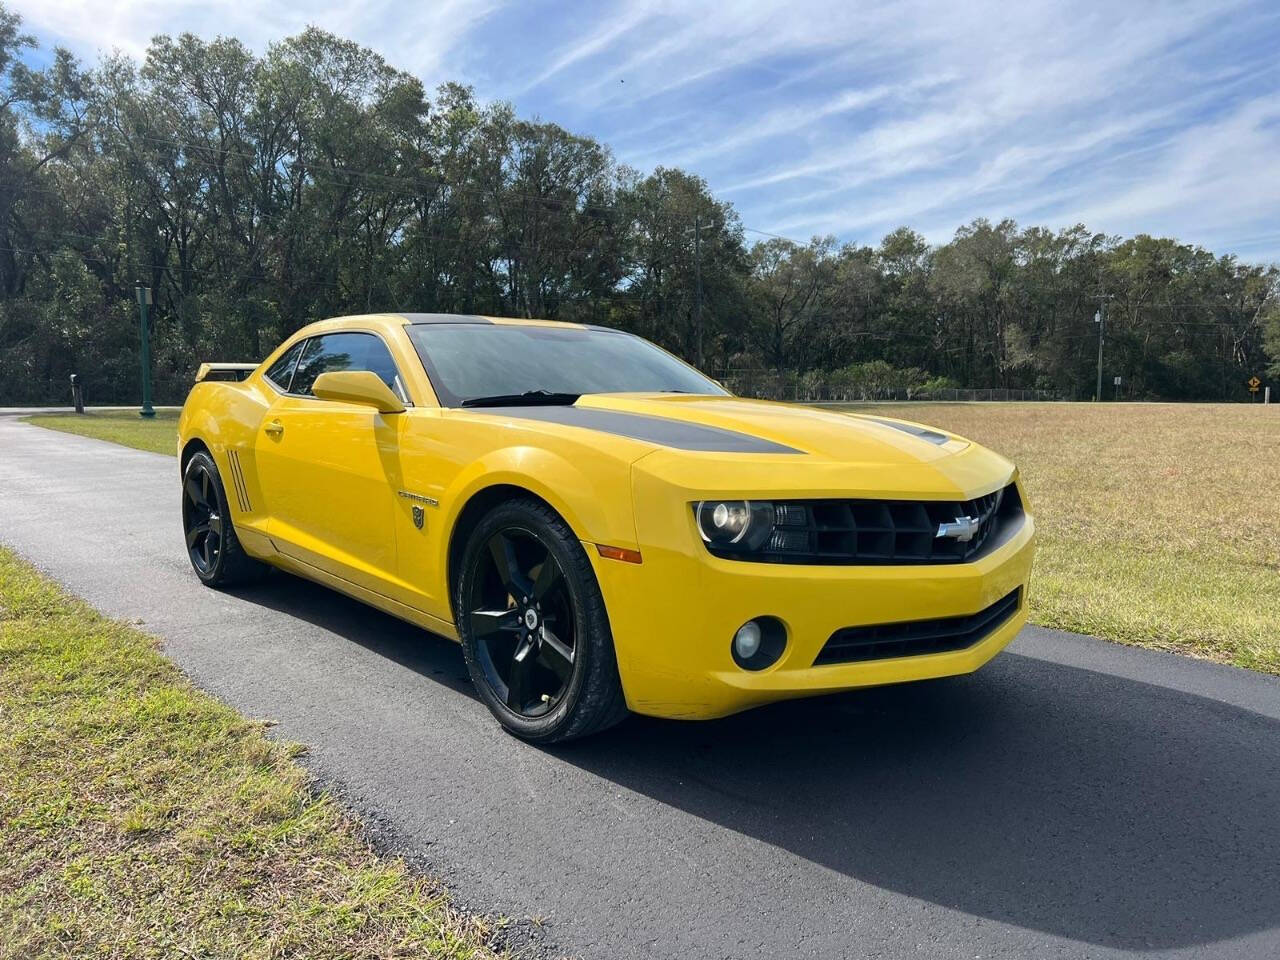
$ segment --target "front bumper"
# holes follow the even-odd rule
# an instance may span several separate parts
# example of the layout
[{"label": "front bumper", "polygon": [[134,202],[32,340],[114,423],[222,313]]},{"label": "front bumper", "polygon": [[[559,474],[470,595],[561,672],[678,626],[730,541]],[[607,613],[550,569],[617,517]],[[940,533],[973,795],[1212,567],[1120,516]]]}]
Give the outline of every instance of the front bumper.
[{"label": "front bumper", "polygon": [[[819,566],[743,562],[713,558],[690,532],[689,516],[673,518],[671,509],[645,502],[650,494],[668,500],[669,492],[636,485],[636,516],[643,563],[636,565],[601,559],[590,549],[610,617],[619,669],[628,705],[635,712],[663,717],[713,718],[775,700],[972,672],[1006,646],[1026,621],[1026,591],[1032,563],[1035,527],[1031,514],[1002,543],[975,561],[959,564],[896,566]],[[836,630],[846,627],[975,614],[1022,586],[1021,605],[1011,618],[967,649],[882,660],[813,666],[819,651]],[[731,637],[745,621],[768,614],[785,623],[789,641],[779,661],[763,671],[746,671],[735,665],[730,652]]]}]

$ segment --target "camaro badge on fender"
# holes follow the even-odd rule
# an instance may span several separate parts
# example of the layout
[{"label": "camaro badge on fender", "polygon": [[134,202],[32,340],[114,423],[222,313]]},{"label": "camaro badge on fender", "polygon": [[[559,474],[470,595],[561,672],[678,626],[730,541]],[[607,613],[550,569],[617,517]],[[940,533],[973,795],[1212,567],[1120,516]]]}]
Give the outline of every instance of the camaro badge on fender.
[{"label": "camaro badge on fender", "polygon": [[423,507],[415,504],[412,507],[412,517],[415,527],[420,530],[423,528],[425,516]]}]

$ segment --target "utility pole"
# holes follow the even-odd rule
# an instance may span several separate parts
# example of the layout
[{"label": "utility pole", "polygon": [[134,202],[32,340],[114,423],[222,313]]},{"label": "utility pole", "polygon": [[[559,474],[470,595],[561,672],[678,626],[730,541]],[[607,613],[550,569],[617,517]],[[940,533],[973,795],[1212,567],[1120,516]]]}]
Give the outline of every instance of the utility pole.
[{"label": "utility pole", "polygon": [[702,304],[701,257],[701,246],[700,241],[701,231],[700,216],[695,216],[694,232],[695,236],[695,321],[697,365],[700,370],[704,364]]},{"label": "utility pole", "polygon": [[138,282],[136,286],[136,294],[140,309],[141,363],[142,385],[142,405],[138,415],[145,418],[153,418],[156,411],[152,408],[148,308],[152,301],[152,289]]},{"label": "utility pole", "polygon": [[1098,352],[1095,402],[1100,402],[1102,398],[1103,345],[1105,321],[1105,299],[1100,304],[1099,310],[1095,314],[1095,321],[1098,325]]}]

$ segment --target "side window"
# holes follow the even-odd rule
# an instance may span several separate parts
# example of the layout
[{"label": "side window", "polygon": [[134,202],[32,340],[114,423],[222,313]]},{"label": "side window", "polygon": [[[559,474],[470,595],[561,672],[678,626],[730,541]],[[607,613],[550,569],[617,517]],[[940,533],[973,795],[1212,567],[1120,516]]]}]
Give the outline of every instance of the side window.
[{"label": "side window", "polygon": [[263,375],[282,391],[289,392],[297,361],[306,341],[301,341],[288,349]]},{"label": "side window", "polygon": [[389,389],[404,401],[408,400],[407,394],[400,381],[397,369],[388,349],[381,339],[371,335],[368,339],[368,349],[364,359],[364,368],[376,374],[387,385]]},{"label": "side window", "polygon": [[405,399],[394,362],[384,343],[375,335],[362,333],[336,333],[318,336],[308,341],[293,378],[291,393],[310,396],[315,379],[322,373],[346,370],[358,371],[367,370],[376,374],[397,395]]}]

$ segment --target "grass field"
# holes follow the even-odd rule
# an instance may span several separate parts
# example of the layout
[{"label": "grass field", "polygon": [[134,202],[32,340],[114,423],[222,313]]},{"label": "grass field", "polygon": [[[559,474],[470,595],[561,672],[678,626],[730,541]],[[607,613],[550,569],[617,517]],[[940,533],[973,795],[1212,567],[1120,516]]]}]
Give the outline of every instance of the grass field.
[{"label": "grass field", "polygon": [[5,551],[0,549],[0,930],[0,957],[425,957],[478,958],[491,956],[487,927],[451,909],[443,892],[399,862],[379,858],[361,836],[358,826],[326,795],[314,795],[291,747],[270,741],[256,725],[192,686],[144,634],[103,618]]},{"label": "grass field", "polygon": [[176,455],[178,410],[157,410],[154,418],[141,418],[136,411],[91,411],[81,414],[43,414],[26,417],[25,421],[56,430],[101,439],[148,451]]},{"label": "grass field", "polygon": [[1030,592],[1031,618],[1037,623],[1138,645],[1167,649],[1280,674],[1280,406],[1137,404],[913,404],[872,407],[877,414],[917,420],[951,430],[1003,453],[1019,465],[1039,527],[1039,548]]},{"label": "grass field", "polygon": [[[1129,643],[1172,650],[1280,674],[1280,406],[1135,404],[877,404],[870,410],[945,427],[1000,451],[1020,465],[1042,534],[1030,596],[1033,622]],[[172,454],[175,443],[173,419],[144,421],[131,413],[88,416],[40,416],[32,422]]]}]

